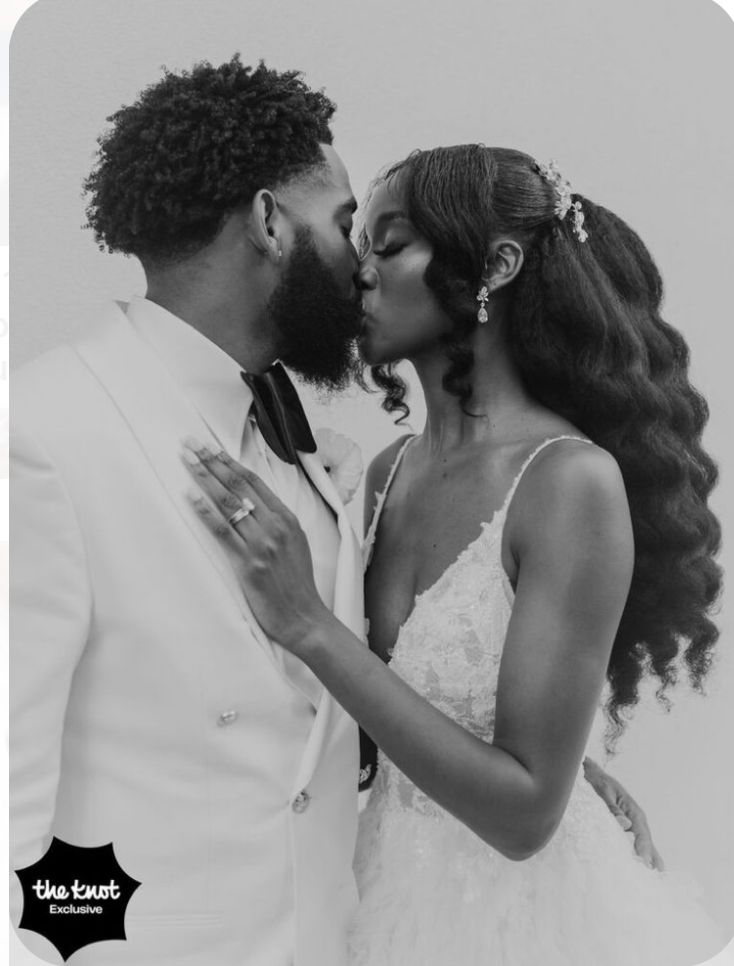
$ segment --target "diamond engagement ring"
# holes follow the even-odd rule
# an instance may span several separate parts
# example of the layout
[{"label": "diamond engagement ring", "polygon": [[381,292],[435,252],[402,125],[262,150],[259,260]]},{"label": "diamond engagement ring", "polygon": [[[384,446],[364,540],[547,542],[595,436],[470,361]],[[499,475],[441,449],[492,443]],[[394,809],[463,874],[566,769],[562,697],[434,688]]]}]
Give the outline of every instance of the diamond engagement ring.
[{"label": "diamond engagement ring", "polygon": [[234,527],[245,518],[251,514],[255,508],[255,504],[247,498],[242,498],[242,505],[229,517],[227,521],[230,526]]}]

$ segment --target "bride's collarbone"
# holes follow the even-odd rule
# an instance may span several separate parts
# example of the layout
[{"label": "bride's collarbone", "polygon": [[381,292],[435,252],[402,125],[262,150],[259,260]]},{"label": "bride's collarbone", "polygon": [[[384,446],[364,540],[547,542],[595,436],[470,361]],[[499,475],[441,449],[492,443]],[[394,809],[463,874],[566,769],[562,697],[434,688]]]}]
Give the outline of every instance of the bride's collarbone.
[{"label": "bride's collarbone", "polygon": [[415,481],[402,480],[389,495],[380,518],[375,549],[381,571],[388,571],[390,579],[401,574],[405,583],[414,588],[414,593],[420,593],[452,563],[460,552],[479,535],[482,523],[489,521],[503,497],[494,493],[495,487],[479,483],[479,473],[449,482],[439,480]]}]

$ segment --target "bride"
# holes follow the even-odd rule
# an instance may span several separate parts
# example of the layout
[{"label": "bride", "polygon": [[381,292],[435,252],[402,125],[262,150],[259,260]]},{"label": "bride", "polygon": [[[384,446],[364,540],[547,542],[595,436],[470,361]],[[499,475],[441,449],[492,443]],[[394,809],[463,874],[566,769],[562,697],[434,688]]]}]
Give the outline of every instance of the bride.
[{"label": "bride", "polygon": [[[469,145],[414,153],[377,181],[366,208],[361,273],[366,317],[359,345],[391,412],[407,413],[404,387],[391,365],[409,359],[421,381],[427,408],[426,428],[386,449],[369,468],[367,495],[375,510],[367,536],[366,606],[370,623],[369,650],[331,615],[314,590],[308,545],[294,518],[256,476],[230,462],[224,475],[218,459],[204,459],[204,467],[256,507],[231,530],[214,523],[236,555],[250,605],[269,636],[303,660],[379,747],[377,776],[362,818],[356,863],[362,905],[352,935],[352,966],[589,966],[671,966],[692,963],[720,948],[706,914],[669,877],[642,864],[611,813],[583,778],[582,761],[604,685],[612,739],[647,673],[668,687],[680,649],[694,686],[704,679],[718,633],[707,616],[719,592],[718,523],[706,505],[717,471],[700,443],[707,407],[688,381],[685,340],[660,318],[661,278],[639,237],[614,214],[573,193],[554,166],[540,165],[519,151]],[[222,487],[204,486],[216,504]]]}]

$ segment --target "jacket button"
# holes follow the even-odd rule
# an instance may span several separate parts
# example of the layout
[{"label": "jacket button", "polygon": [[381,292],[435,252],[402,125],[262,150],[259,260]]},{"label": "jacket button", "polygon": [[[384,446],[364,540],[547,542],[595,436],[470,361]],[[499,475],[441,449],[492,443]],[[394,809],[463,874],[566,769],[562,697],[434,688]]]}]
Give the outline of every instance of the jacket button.
[{"label": "jacket button", "polygon": [[308,808],[310,801],[310,796],[306,790],[302,790],[297,794],[292,803],[292,810],[297,813],[302,813]]},{"label": "jacket button", "polygon": [[228,725],[234,722],[238,717],[238,712],[234,710],[228,710],[220,714],[217,720],[217,724],[220,726]]}]

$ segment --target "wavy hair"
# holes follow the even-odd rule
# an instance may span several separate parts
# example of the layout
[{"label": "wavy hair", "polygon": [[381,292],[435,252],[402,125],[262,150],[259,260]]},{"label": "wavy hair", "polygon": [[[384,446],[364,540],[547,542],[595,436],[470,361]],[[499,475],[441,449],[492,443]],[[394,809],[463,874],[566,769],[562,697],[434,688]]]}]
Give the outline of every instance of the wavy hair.
[{"label": "wavy hair", "polygon": [[90,197],[86,214],[100,249],[134,255],[151,262],[165,262],[194,253],[214,239],[228,214],[250,201],[258,189],[275,187],[325,164],[319,145],[333,142],[329,124],[336,107],[324,94],[308,88],[297,71],[277,72],[260,63],[256,69],[242,64],[238,53],[218,68],[205,61],[177,75],[165,69],[162,80],[146,88],[132,105],[125,106],[106,119],[113,127],[100,137],[97,164],[83,184]]},{"label": "wavy hair", "polygon": [[[397,178],[410,220],[433,248],[424,279],[453,323],[443,342],[448,363],[442,384],[471,416],[473,356],[469,339],[478,324],[476,294],[484,277],[491,241],[506,234],[522,245],[525,258],[519,274],[503,291],[508,310],[507,338],[512,358],[530,395],[568,420],[616,459],[622,472],[630,508],[635,542],[635,561],[631,586],[606,672],[611,691],[606,710],[614,738],[623,730],[624,716],[637,702],[640,681],[646,672],[658,679],[657,697],[667,705],[666,691],[677,681],[677,665],[681,652],[692,686],[699,691],[710,668],[718,631],[710,616],[721,589],[721,570],[714,558],[720,546],[720,525],[706,502],[718,476],[715,463],[700,445],[708,415],[707,404],[688,379],[689,352],[685,340],[660,315],[663,288],[660,274],[642,241],[622,219],[578,194],[571,199],[582,203],[589,240],[579,243],[568,217],[560,221],[554,211],[557,196],[530,156],[514,150],[467,145],[416,152],[389,169],[376,183]],[[385,393],[383,408],[407,416],[406,386],[390,365],[372,368],[373,379]]]}]

